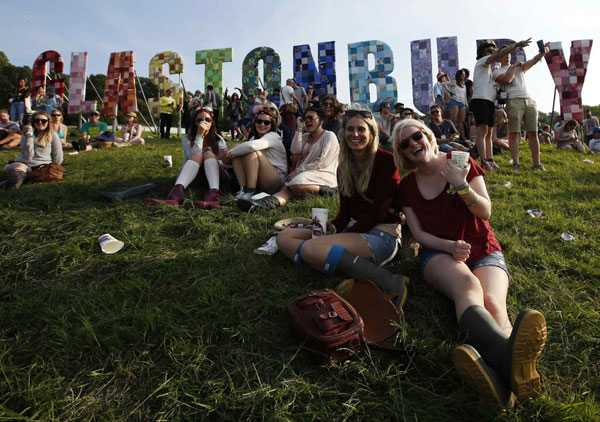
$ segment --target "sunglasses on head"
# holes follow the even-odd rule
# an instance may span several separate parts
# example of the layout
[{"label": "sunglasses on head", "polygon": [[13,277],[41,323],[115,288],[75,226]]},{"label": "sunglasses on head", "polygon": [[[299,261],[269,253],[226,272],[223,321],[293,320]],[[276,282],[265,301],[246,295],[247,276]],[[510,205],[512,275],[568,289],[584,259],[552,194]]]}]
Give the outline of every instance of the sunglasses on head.
[{"label": "sunglasses on head", "polygon": [[48,123],[48,119],[33,119],[33,122],[36,123],[44,123],[44,124]]},{"label": "sunglasses on head", "polygon": [[271,107],[263,106],[262,110],[273,112],[275,112],[278,110],[274,107]]},{"label": "sunglasses on head", "polygon": [[411,139],[416,142],[420,141],[423,137],[423,133],[419,130],[398,143],[398,146],[403,150],[405,150],[410,145],[410,141]]},{"label": "sunglasses on head", "polygon": [[212,117],[213,113],[211,110],[207,109],[202,106],[198,106],[195,108],[195,112],[203,111],[211,115]]},{"label": "sunglasses on head", "polygon": [[212,122],[212,119],[209,117],[204,118],[200,117],[195,120],[195,121],[199,123],[204,122],[208,122],[208,123]]},{"label": "sunglasses on head", "polygon": [[364,110],[348,110],[345,112],[345,116],[350,117],[356,116],[359,115],[365,118],[372,118],[372,116],[373,116],[371,112]]},{"label": "sunglasses on head", "polygon": [[255,119],[255,124],[270,125],[272,124],[271,120],[266,120],[258,119],[259,118]]}]

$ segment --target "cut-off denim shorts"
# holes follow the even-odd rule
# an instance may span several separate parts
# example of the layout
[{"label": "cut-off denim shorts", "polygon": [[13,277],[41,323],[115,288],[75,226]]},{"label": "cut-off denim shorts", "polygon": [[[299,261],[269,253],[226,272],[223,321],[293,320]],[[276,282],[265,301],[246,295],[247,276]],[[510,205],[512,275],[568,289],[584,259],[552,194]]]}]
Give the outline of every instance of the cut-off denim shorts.
[{"label": "cut-off denim shorts", "polygon": [[454,108],[465,109],[466,111],[467,105],[456,100],[451,98],[450,101],[449,108]]},{"label": "cut-off denim shorts", "polygon": [[[505,271],[510,280],[510,275],[505,261],[503,253],[499,251],[496,251],[482,258],[476,262],[468,268],[472,271],[480,267],[487,266],[493,266],[498,267]],[[445,254],[445,252],[433,251],[423,252],[419,253],[420,259],[420,269],[421,277],[424,278],[424,270],[426,265],[431,258],[437,255],[441,254]]]},{"label": "cut-off denim shorts", "polygon": [[366,233],[359,233],[367,242],[370,248],[373,262],[378,265],[383,266],[394,258],[398,250],[398,239],[394,236],[384,231],[375,228]]}]

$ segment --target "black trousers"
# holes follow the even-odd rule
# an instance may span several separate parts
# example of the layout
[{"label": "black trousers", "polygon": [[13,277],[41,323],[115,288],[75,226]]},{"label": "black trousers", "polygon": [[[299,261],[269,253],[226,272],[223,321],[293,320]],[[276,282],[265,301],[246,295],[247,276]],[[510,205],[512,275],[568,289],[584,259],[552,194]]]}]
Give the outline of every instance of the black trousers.
[{"label": "black trousers", "polygon": [[159,129],[161,138],[165,139],[169,139],[172,123],[173,115],[171,114],[164,113],[160,113],[160,118]]}]

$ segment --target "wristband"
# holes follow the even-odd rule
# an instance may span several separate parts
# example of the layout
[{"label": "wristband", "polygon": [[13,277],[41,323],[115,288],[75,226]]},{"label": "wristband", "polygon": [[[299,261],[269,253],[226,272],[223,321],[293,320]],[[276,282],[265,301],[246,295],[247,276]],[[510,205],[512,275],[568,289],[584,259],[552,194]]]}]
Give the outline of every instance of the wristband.
[{"label": "wristband", "polygon": [[464,184],[456,188],[456,190],[459,195],[463,195],[468,193],[471,191],[470,186],[468,182],[465,182]]}]

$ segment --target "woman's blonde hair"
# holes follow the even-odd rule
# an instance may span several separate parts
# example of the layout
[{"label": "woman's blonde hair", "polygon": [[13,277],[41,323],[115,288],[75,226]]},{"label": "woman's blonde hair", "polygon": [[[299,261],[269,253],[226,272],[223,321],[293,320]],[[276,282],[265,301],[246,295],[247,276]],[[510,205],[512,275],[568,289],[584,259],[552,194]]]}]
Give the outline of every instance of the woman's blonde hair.
[{"label": "woman's blonde hair", "polygon": [[429,127],[425,125],[422,121],[411,119],[406,119],[398,122],[393,130],[392,137],[394,160],[397,167],[402,170],[407,170],[414,169],[415,165],[412,161],[405,157],[403,152],[398,145],[403,139],[401,137],[404,128],[409,127],[414,127],[422,131],[429,141],[433,148],[434,153],[437,154],[439,150],[435,136]]},{"label": "woman's blonde hair", "polygon": [[[34,133],[37,144],[44,147],[48,146],[52,141],[52,136],[51,119],[49,114],[44,111],[38,111],[33,114],[32,119]],[[35,126],[34,120],[40,116],[47,118],[48,122],[44,130],[38,131]]]},{"label": "woman's blonde hair", "polygon": [[[344,115],[341,127],[337,135],[340,142],[340,147],[338,171],[338,186],[341,194],[347,197],[351,197],[355,192],[362,193],[367,191],[373,168],[377,150],[379,146],[378,127],[373,116],[367,117],[358,113],[350,113],[352,116]],[[365,122],[369,129],[370,142],[367,146],[367,164],[361,169],[355,168],[352,151],[349,148],[345,138],[345,132],[348,121],[355,117],[360,119]],[[369,113],[359,104],[353,104],[345,111],[356,111]]]},{"label": "woman's blonde hair", "polygon": [[497,125],[502,125],[508,122],[508,118],[506,113],[504,109],[499,109],[495,111],[495,120]]}]

